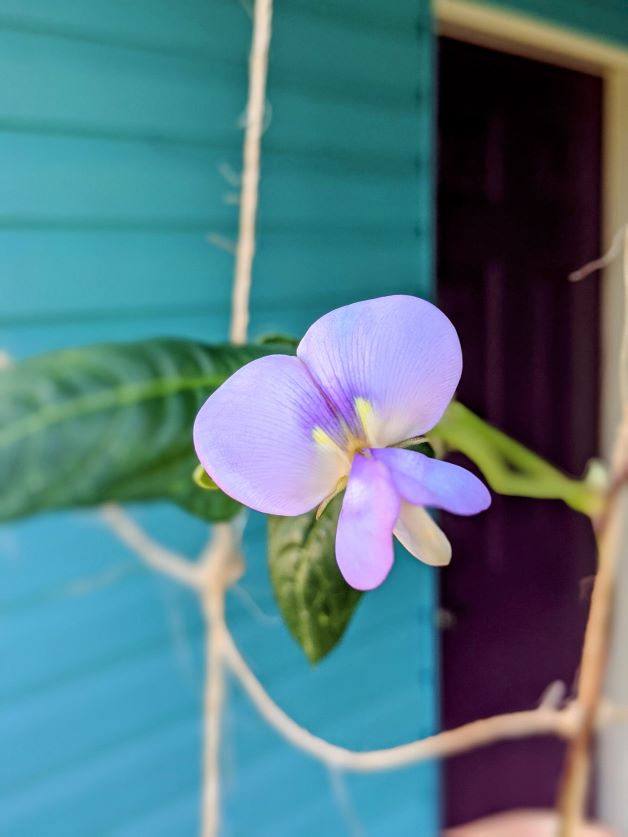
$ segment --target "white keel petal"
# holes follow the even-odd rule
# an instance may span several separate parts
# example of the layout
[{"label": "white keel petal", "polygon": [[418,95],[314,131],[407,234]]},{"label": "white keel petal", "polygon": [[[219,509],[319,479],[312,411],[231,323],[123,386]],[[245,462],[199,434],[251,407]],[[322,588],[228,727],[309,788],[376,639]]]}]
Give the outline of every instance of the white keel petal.
[{"label": "white keel petal", "polygon": [[427,512],[424,508],[402,502],[400,513],[394,529],[394,534],[408,552],[426,564],[433,566],[444,566],[450,563],[452,552],[451,544],[444,533]]}]

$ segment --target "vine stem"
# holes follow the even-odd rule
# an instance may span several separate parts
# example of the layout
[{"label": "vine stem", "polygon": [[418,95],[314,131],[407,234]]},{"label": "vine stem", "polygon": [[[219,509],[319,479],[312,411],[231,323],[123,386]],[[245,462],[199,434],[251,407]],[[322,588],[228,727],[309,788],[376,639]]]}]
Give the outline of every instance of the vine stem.
[{"label": "vine stem", "polygon": [[558,804],[560,819],[559,837],[574,837],[579,831],[584,819],[591,768],[591,753],[594,735],[595,720],[602,697],[609,648],[616,577],[622,538],[622,507],[628,469],[628,225],[623,230],[624,320],[620,360],[620,389],[621,413],[611,465],[612,482],[605,508],[595,524],[598,547],[598,568],[595,579],[581,658],[577,700],[582,712],[581,724],[568,749],[560,789]]},{"label": "vine stem", "polygon": [[[216,781],[219,750],[219,715],[216,711],[217,700],[221,706],[224,692],[224,669],[228,669],[240,684],[260,714],[279,734],[296,747],[330,767],[360,772],[371,772],[395,769],[428,760],[448,757],[499,741],[541,735],[553,735],[566,739],[572,739],[580,730],[582,710],[576,701],[559,710],[543,705],[536,709],[493,716],[394,747],[368,751],[355,751],[333,744],[303,728],[273,701],[240,653],[226,622],[224,608],[225,593],[242,575],[244,564],[233,526],[226,524],[215,525],[213,536],[197,563],[166,549],[150,537],[117,505],[104,519],[112,530],[146,565],[195,589],[202,598],[208,625],[213,637],[207,651],[209,667],[220,666],[221,680],[216,686],[209,678],[205,696],[205,707],[207,712],[205,767],[208,772],[204,795],[207,808],[213,806],[207,817],[210,827],[217,827],[218,785]],[[595,719],[596,727],[628,722],[628,709],[600,705]],[[196,569],[193,574],[186,573],[184,566]]]},{"label": "vine stem", "polygon": [[571,837],[577,833],[584,819],[590,772],[591,751],[596,714],[602,695],[608,651],[619,539],[619,522],[616,515],[612,514],[598,539],[598,569],[595,580],[581,661],[578,691],[578,703],[582,712],[581,724],[568,749],[559,797],[559,811],[561,816],[560,837]]},{"label": "vine stem", "polygon": [[542,708],[493,716],[475,721],[456,728],[390,748],[366,751],[355,751],[331,743],[313,734],[301,726],[273,701],[240,654],[228,631],[225,636],[224,654],[226,663],[264,719],[293,745],[330,767],[357,772],[370,772],[396,769],[428,760],[446,757],[490,744],[496,741],[551,734],[566,738],[573,734],[579,723],[579,712],[575,703],[563,709]]}]

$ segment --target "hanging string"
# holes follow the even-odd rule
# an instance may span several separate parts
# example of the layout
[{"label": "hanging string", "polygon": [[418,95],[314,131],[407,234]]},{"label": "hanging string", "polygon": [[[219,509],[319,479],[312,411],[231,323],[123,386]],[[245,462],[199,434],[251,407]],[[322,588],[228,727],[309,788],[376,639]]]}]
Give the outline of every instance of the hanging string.
[{"label": "hanging string", "polygon": [[[225,688],[225,655],[226,627],[224,616],[226,590],[239,576],[232,577],[234,565],[241,565],[237,524],[220,524],[214,528],[214,542],[205,565],[213,572],[201,592],[206,628],[206,666],[204,698],[204,739],[202,815],[202,837],[214,837],[218,834],[220,819],[220,746]],[[254,0],[252,42],[249,60],[248,95],[245,118],[238,238],[236,243],[230,330],[230,340],[237,345],[247,341],[253,263],[255,252],[257,210],[258,206],[261,157],[261,141],[264,130],[267,74],[272,21],[272,0]]]},{"label": "hanging string", "polygon": [[256,0],[254,8],[252,45],[249,61],[249,93],[245,116],[245,133],[243,155],[244,164],[241,185],[239,224],[239,233],[237,241],[232,296],[230,338],[236,345],[246,342],[249,320],[249,304],[253,263],[255,252],[257,210],[258,206],[261,154],[261,140],[264,128],[267,77],[272,18],[272,0]]}]

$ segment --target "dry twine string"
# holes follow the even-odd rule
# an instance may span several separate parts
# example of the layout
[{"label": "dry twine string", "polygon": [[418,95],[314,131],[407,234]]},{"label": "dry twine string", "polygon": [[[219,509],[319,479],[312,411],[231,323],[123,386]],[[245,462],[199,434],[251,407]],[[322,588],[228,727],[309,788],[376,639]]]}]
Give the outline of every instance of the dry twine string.
[{"label": "dry twine string", "polygon": [[[206,623],[206,682],[204,696],[204,745],[202,821],[202,837],[213,837],[218,833],[220,812],[220,741],[225,688],[224,668],[227,631],[224,616],[226,590],[241,576],[244,566],[234,525],[222,524],[216,527],[205,567],[211,571],[200,589]],[[272,18],[272,0],[256,0],[253,13],[252,43],[249,60],[249,82],[243,152],[243,170],[241,184],[238,240],[236,244],[230,331],[230,340],[236,344],[244,344],[247,339],[252,268],[255,251],[255,235],[259,187],[261,151]]]},{"label": "dry twine string", "polygon": [[[288,741],[311,756],[331,767],[358,772],[373,772],[398,768],[436,758],[443,758],[502,740],[552,734],[565,739],[571,739],[580,728],[582,714],[577,703],[573,702],[561,709],[551,708],[542,704],[536,709],[488,717],[431,736],[394,747],[370,751],[355,751],[335,745],[313,734],[298,724],[273,701],[239,652],[224,618],[224,611],[220,607],[215,613],[214,629],[220,634],[221,660],[239,682],[264,719]],[[243,569],[242,559],[226,527],[216,527],[215,535],[202,552],[199,561],[194,563],[162,546],[151,538],[117,505],[103,507],[103,514],[109,527],[144,563],[195,590],[202,596],[212,586],[215,594],[223,597],[228,587],[238,579]],[[597,727],[628,722],[628,709],[604,705],[598,708]]]},{"label": "dry twine string", "polygon": [[268,63],[272,20],[272,0],[256,0],[254,8],[252,44],[249,61],[249,92],[246,111],[243,159],[244,166],[242,175],[239,226],[233,287],[230,338],[236,345],[246,342],[249,317],[249,301],[252,277],[252,267],[255,251],[255,229],[258,203],[261,153],[261,139],[264,129],[264,120]]},{"label": "dry twine string", "polygon": [[578,280],[594,270],[607,265],[623,246],[624,318],[619,367],[619,386],[621,411],[611,463],[611,484],[604,509],[595,525],[598,554],[598,568],[595,579],[581,659],[577,698],[582,714],[581,724],[568,749],[558,804],[561,819],[559,837],[570,837],[578,833],[584,818],[591,768],[591,751],[597,714],[601,702],[608,655],[616,577],[621,552],[622,512],[628,474],[628,224],[615,235],[608,254],[578,271]]}]

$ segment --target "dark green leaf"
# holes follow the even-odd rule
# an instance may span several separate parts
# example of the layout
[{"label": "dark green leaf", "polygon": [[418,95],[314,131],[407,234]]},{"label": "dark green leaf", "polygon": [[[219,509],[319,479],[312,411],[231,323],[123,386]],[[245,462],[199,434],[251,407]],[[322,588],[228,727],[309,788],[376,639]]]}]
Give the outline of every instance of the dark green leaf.
[{"label": "dark green leaf", "polygon": [[194,417],[207,396],[244,363],[273,351],[284,351],[283,347],[204,346],[188,340],[157,339],[125,344],[109,344],[53,352],[21,362],[0,373],[0,520],[4,521],[48,510],[98,504],[108,501],[172,500],[203,519],[211,521],[230,519],[240,506],[220,491],[203,491],[192,480],[197,461],[191,439]]},{"label": "dark green leaf", "polygon": [[272,584],[276,599],[288,628],[311,662],[315,663],[332,650],[342,637],[362,593],[348,586],[339,572],[335,558],[335,537],[342,496],[338,495],[329,505],[317,522],[314,512],[294,517],[269,517],[268,556]]},{"label": "dark green leaf", "polygon": [[261,345],[273,345],[276,347],[282,347],[286,353],[293,354],[300,341],[298,339],[291,336],[279,333],[271,333],[260,336],[257,342]]},{"label": "dark green leaf", "polygon": [[435,453],[433,447],[427,442],[419,442],[421,443],[403,445],[403,448],[412,451],[421,453],[431,458],[435,458]]}]

